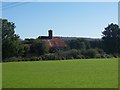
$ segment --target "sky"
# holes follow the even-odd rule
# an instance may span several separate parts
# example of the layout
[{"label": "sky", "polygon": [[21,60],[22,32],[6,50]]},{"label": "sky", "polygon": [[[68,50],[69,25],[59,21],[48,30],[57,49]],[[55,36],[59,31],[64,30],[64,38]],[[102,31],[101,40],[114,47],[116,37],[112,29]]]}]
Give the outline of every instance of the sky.
[{"label": "sky", "polygon": [[119,0],[0,0],[3,2],[119,2]]},{"label": "sky", "polygon": [[15,32],[23,39],[28,38],[36,38],[39,36],[49,35],[48,34],[48,30],[51,29],[53,30],[54,36],[71,37],[79,37],[96,38],[100,38],[102,37],[102,33],[100,32],[104,31],[104,28],[108,26],[108,24],[114,23],[118,24],[118,3],[116,2],[21,2],[17,3],[13,2],[3,2],[2,5],[2,18],[8,19],[10,22],[14,22],[16,26]]}]

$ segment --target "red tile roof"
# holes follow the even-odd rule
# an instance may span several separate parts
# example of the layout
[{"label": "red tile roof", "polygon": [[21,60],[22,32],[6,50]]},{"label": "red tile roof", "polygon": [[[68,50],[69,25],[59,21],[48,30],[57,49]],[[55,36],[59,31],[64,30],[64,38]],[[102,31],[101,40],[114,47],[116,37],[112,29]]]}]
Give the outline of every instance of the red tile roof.
[{"label": "red tile roof", "polygon": [[63,39],[59,37],[52,37],[52,39],[48,39],[45,41],[47,41],[49,46],[52,47],[66,47],[66,45],[64,41],[65,40],[61,40]]}]

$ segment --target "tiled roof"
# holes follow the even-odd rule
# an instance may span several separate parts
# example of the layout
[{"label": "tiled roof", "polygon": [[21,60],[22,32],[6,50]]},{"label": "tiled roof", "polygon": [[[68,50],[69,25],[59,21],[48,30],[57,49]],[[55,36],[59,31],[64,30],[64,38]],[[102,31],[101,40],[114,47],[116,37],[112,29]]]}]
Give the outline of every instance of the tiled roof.
[{"label": "tiled roof", "polygon": [[52,47],[66,47],[66,45],[64,41],[65,40],[63,40],[59,37],[52,37],[52,39],[48,39],[45,41],[47,41],[49,46]]}]

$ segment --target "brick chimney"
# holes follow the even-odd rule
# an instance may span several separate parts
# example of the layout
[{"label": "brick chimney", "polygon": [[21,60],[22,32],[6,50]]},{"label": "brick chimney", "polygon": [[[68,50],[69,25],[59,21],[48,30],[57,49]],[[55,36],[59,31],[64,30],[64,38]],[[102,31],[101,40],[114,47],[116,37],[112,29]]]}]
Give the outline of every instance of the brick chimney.
[{"label": "brick chimney", "polygon": [[52,30],[48,30],[49,35],[49,39],[52,39]]}]

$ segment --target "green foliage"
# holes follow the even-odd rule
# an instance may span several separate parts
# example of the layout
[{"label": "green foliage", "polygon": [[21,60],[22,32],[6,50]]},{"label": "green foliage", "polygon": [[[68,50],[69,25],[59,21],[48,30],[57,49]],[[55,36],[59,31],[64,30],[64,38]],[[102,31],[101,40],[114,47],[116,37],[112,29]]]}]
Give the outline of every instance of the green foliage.
[{"label": "green foliage", "polygon": [[[113,23],[109,25],[104,29],[106,30],[102,32],[103,36],[102,39],[86,39],[82,38],[71,40],[66,41],[67,47],[49,47],[47,41],[36,38],[38,39],[30,39],[20,40],[19,36],[15,34],[15,23],[9,21],[5,19],[0,19],[0,31],[2,31],[2,33],[0,38],[2,41],[2,48],[0,46],[0,50],[2,49],[2,53],[0,52],[3,56],[3,60],[4,62],[9,61],[26,61],[51,60],[55,60],[74,59],[93,58],[104,58],[119,57],[120,55],[120,29],[118,25]],[[19,60],[16,59],[18,58]]]},{"label": "green foliage", "polygon": [[45,60],[43,61],[50,60],[64,60],[75,59],[79,59],[94,58],[111,58],[116,57],[117,59],[118,55],[117,54],[111,55],[113,54],[107,54],[101,49],[95,48],[97,49],[90,49],[84,50],[86,49],[81,50],[71,49],[73,50],[63,51],[59,51],[55,53],[50,53],[46,54],[38,55],[35,53],[34,55],[30,53],[30,55],[27,55],[23,57],[19,57],[17,58],[15,57],[4,59],[4,62],[19,61],[38,61]]},{"label": "green foliage", "polygon": [[101,39],[89,40],[84,39],[80,38],[81,39],[78,39],[66,41],[67,44],[70,49],[74,49],[81,50],[86,49],[84,50],[89,49],[93,49],[98,48],[102,49],[102,40]]},{"label": "green foliage", "polygon": [[90,43],[90,48],[98,48],[102,49],[103,46],[102,41],[103,40],[100,39],[92,41],[88,42]]},{"label": "green foliage", "polygon": [[9,57],[18,56],[22,54],[22,45],[20,41],[18,40],[11,40],[11,38],[7,38],[9,39],[4,39],[2,43],[2,48],[3,58]]},{"label": "green foliage", "polygon": [[5,19],[2,19],[2,52],[3,58],[11,57],[16,56],[17,56],[21,55],[23,51],[22,50],[22,45],[18,35],[16,35],[14,30],[15,28],[15,24],[13,22],[9,22]]},{"label": "green foliage", "polygon": [[96,58],[96,54],[99,53],[94,49],[90,49],[86,50],[83,50],[82,53],[86,58]]},{"label": "green foliage", "polygon": [[71,50],[72,49],[78,49],[78,50],[82,49],[86,49],[90,48],[90,46],[89,42],[83,39],[78,39],[74,40],[71,40],[67,41],[67,43]]},{"label": "green foliage", "polygon": [[34,40],[31,46],[30,45],[31,53],[32,53],[36,55],[41,55],[45,54],[49,52],[49,48],[46,42],[39,39],[35,39],[37,40]]},{"label": "green foliage", "polygon": [[17,35],[16,35],[14,30],[15,28],[15,24],[12,22],[8,22],[8,20],[4,19],[2,21],[2,40],[9,38],[11,38],[12,36],[13,39],[17,37]]},{"label": "green foliage", "polygon": [[120,49],[120,29],[118,25],[116,24],[110,23],[112,24],[108,25],[108,28],[107,26],[103,32],[102,31],[103,36],[103,38],[102,36],[104,48],[103,49],[108,53],[113,53],[111,54],[116,53],[118,53]]},{"label": "green foliage", "polygon": [[117,88],[118,86],[118,59],[111,58],[109,59],[92,59],[68,60],[58,61],[54,61],[28,62],[19,62],[3,63],[2,66],[2,88]]},{"label": "green foliage", "polygon": [[26,44],[23,45],[24,51],[24,52],[23,56],[26,57],[30,52],[30,45]]}]

